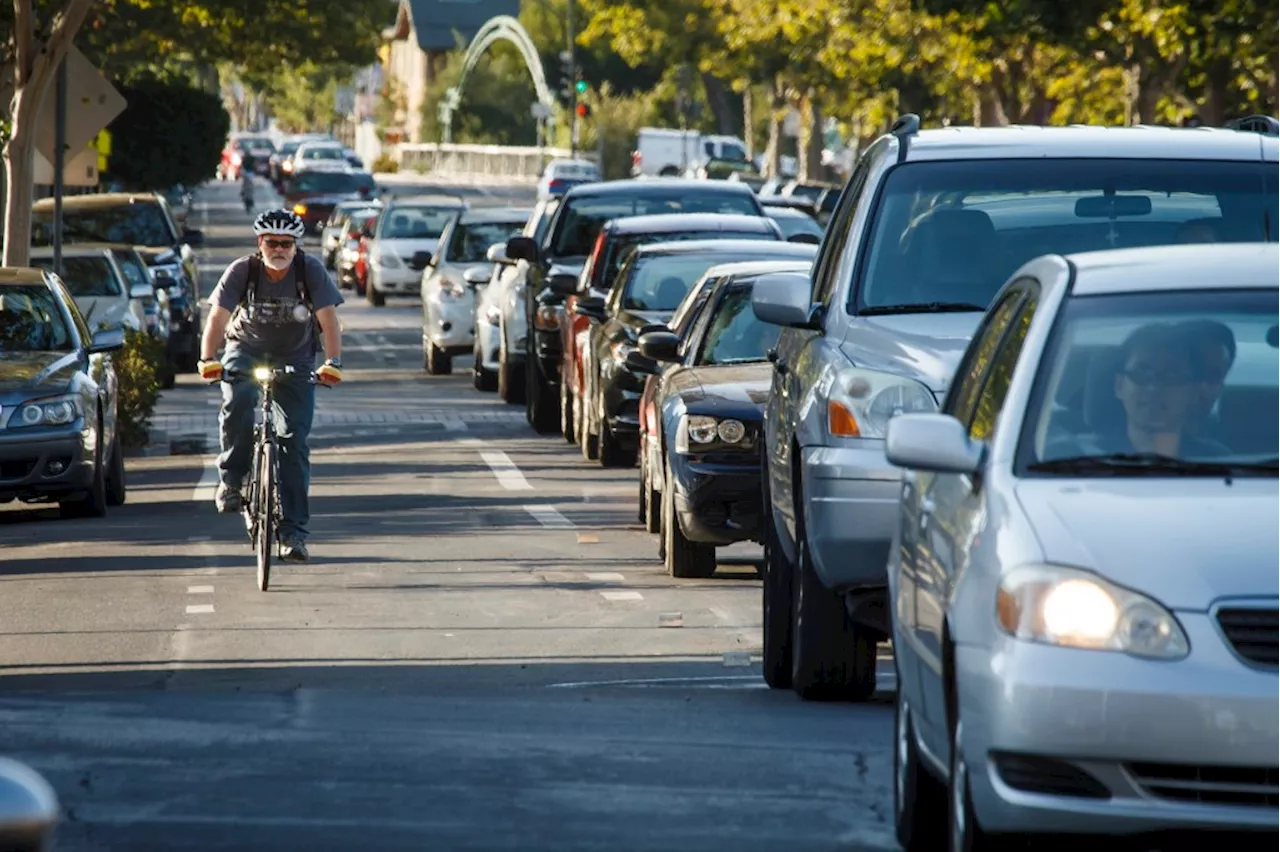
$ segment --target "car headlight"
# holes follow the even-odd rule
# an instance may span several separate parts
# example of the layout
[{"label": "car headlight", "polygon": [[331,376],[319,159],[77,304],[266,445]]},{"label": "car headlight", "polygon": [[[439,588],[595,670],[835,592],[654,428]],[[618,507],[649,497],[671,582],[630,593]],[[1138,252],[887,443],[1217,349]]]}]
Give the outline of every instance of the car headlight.
[{"label": "car headlight", "polygon": [[827,424],[829,434],[836,437],[884,439],[889,419],[901,413],[937,411],[937,403],[929,389],[915,380],[886,373],[857,368],[829,372],[819,383],[818,392],[820,398],[827,398]]},{"label": "car headlight", "polygon": [[723,419],[705,415],[686,415],[682,416],[676,432],[675,449],[677,453],[706,452],[715,446],[726,447],[748,447],[752,445],[746,425],[739,420],[731,418]]},{"label": "car headlight", "polygon": [[557,306],[540,306],[535,313],[535,325],[538,330],[547,331],[552,331],[558,329],[560,325],[560,308]]},{"label": "car headlight", "polygon": [[31,427],[65,425],[75,422],[81,415],[80,403],[77,397],[71,395],[30,401],[17,408],[10,421],[10,427]]},{"label": "car headlight", "polygon": [[390,269],[397,269],[401,265],[399,259],[393,254],[387,251],[379,251],[377,255],[377,261],[380,266]]},{"label": "car headlight", "polygon": [[1189,642],[1175,616],[1163,606],[1150,598],[1115,585],[1088,571],[1054,565],[1034,565],[1017,568],[1002,577],[996,595],[996,617],[1003,630],[1018,639],[1072,648],[1117,651],[1139,657],[1155,659],[1181,659],[1189,653]]}]

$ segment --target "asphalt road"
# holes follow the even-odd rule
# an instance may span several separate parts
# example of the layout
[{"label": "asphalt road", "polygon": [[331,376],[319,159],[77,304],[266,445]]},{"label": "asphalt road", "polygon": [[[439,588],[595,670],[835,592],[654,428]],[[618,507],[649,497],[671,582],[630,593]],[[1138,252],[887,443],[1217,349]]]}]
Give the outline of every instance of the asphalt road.
[{"label": "asphalt road", "polygon": [[[559,438],[535,436],[519,411],[471,388],[468,360],[457,358],[452,378],[422,373],[418,303],[393,302],[382,310],[353,299],[345,306],[347,383],[320,396],[313,455],[311,564],[277,569],[271,592],[259,593],[241,521],[213,510],[211,457],[198,454],[128,459],[129,502],[102,520],[57,520],[55,512],[0,507],[0,752],[29,762],[53,783],[66,810],[59,850],[589,850],[889,850],[891,704],[810,704],[763,686],[760,674],[760,592],[752,548],[736,548],[713,580],[677,581],[663,574],[655,541],[637,524],[635,472],[594,468]],[[247,219],[229,184],[202,190],[195,215],[207,229],[205,292],[225,263],[251,247]],[[160,405],[156,424],[173,435],[202,436],[212,431],[216,392],[184,376]],[[528,191],[471,191],[472,203],[532,203]]]}]

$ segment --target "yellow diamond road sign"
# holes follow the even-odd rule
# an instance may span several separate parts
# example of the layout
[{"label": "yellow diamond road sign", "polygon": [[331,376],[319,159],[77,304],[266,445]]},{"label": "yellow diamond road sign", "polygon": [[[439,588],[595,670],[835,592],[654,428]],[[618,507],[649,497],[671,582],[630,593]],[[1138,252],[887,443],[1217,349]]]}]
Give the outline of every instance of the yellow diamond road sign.
[{"label": "yellow diamond road sign", "polygon": [[[85,56],[75,47],[71,45],[66,56],[67,72],[66,149],[68,160],[94,141],[96,135],[124,110],[127,104],[124,98]],[[56,85],[51,84],[42,103],[35,134],[37,151],[50,163],[56,158],[55,127]]]}]

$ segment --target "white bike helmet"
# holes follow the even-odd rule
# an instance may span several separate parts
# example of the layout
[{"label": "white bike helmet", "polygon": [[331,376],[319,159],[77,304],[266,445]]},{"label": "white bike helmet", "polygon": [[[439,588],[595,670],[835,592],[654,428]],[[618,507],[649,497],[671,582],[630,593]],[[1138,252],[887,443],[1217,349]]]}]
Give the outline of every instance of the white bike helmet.
[{"label": "white bike helmet", "polygon": [[256,236],[289,236],[299,240],[303,238],[305,233],[305,226],[302,219],[289,210],[283,209],[265,211],[254,220],[253,229]]}]

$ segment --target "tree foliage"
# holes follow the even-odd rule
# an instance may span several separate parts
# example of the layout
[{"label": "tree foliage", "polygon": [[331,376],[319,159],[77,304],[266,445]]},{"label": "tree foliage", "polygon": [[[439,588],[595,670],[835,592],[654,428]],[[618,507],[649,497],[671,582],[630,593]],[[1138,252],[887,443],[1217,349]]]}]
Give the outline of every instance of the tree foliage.
[{"label": "tree foliage", "polygon": [[[520,146],[537,144],[537,126],[529,108],[537,100],[532,80],[520,52],[510,43],[500,42],[493,45],[471,70],[462,88],[460,103],[452,118],[452,138],[457,144],[469,142]],[[426,91],[422,109],[422,135],[425,140],[439,141],[443,131],[436,111],[448,89],[459,84],[467,46],[460,44],[447,57]]]},{"label": "tree foliage", "polygon": [[193,186],[211,177],[229,129],[229,119],[218,97],[183,83],[151,79],[140,79],[121,90],[128,102],[127,108],[110,126],[114,142],[108,177],[131,190],[162,190],[179,183]]}]

